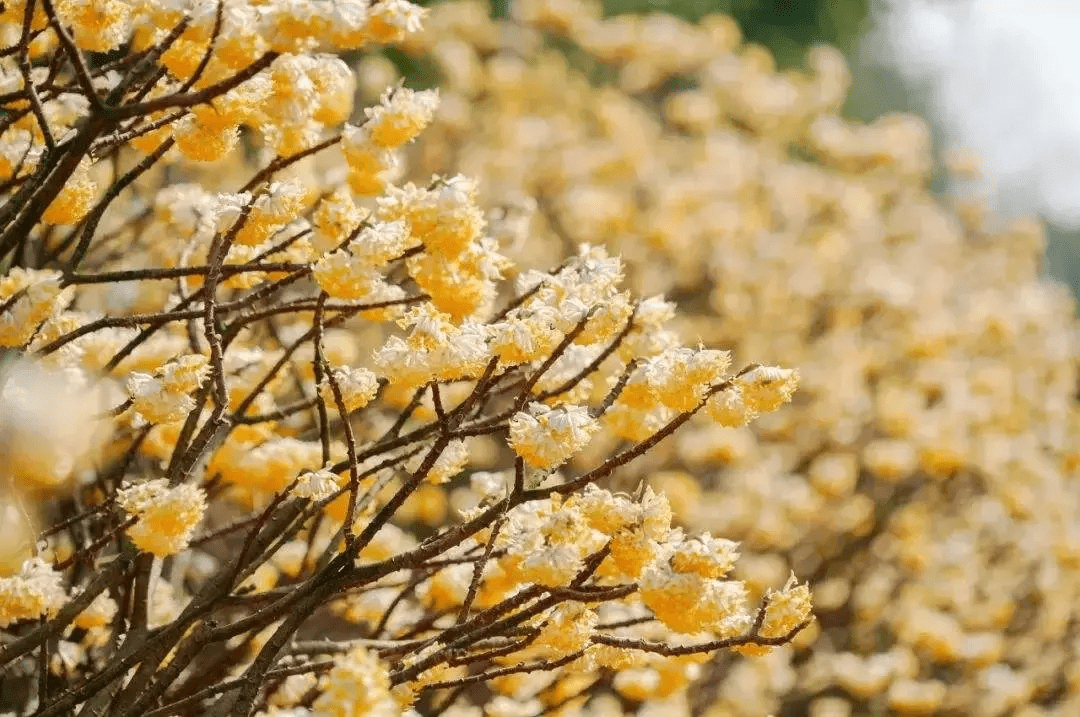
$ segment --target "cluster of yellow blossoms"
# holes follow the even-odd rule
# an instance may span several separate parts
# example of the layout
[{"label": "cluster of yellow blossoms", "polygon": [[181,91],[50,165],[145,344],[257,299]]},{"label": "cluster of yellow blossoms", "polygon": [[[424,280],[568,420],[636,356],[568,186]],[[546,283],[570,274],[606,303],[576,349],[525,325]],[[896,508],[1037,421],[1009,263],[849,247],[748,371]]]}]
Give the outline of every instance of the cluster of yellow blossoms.
[{"label": "cluster of yellow blossoms", "polygon": [[[673,301],[624,287],[625,261],[604,246],[616,215],[587,216],[599,195],[583,194],[568,203],[593,232],[566,253],[538,243],[526,267],[508,257],[528,238],[513,208],[489,205],[487,181],[463,170],[416,174],[418,138],[461,100],[457,94],[377,83],[341,58],[396,42],[414,50],[426,11],[406,0],[12,0],[0,8],[0,161],[0,342],[8,358],[0,363],[0,517],[0,669],[5,671],[0,711],[37,715],[420,715],[609,714],[621,701],[679,710],[710,656],[731,649],[762,659],[810,631],[810,588],[787,574],[753,586],[735,573],[739,544],[675,519],[672,496],[637,471],[693,424],[733,430],[790,402],[801,378],[797,370],[753,363],[735,372],[728,351],[683,345]],[[521,26],[509,21],[493,29],[510,47]],[[353,107],[359,89],[373,106]]]},{"label": "cluster of yellow blossoms", "polygon": [[116,495],[116,503],[137,521],[127,531],[127,536],[138,549],[149,552],[158,557],[164,557],[177,554],[185,549],[205,510],[205,495],[203,490],[191,484],[182,484],[171,489],[163,479],[156,479],[124,487]]},{"label": "cluster of yellow blossoms", "polygon": [[[959,714],[977,717],[1071,715],[1080,711],[1078,538],[1080,457],[1075,299],[1042,276],[1043,234],[1035,221],[996,219],[984,204],[968,199],[940,200],[926,188],[935,166],[928,129],[917,118],[893,114],[863,125],[838,116],[851,79],[842,55],[830,47],[813,48],[804,69],[779,71],[764,48],[743,43],[731,18],[714,14],[693,25],[665,15],[603,17],[597,3],[580,0],[519,0],[506,21],[490,20],[483,2],[440,3],[405,49],[433,62],[440,76],[441,110],[408,155],[416,175],[462,171],[473,177],[511,256],[526,266],[586,240],[621,253],[631,285],[646,295],[661,291],[681,304],[669,327],[740,356],[798,366],[803,379],[791,406],[745,427],[721,416],[737,400],[731,391],[710,398],[711,422],[697,416],[676,438],[624,472],[624,487],[642,479],[667,492],[681,524],[741,541],[742,556],[733,574],[757,597],[793,571],[812,586],[818,623],[785,652],[732,665],[698,702],[713,716]],[[626,402],[651,381],[642,365],[619,399]],[[365,59],[360,75],[386,77],[385,62]],[[660,376],[674,381],[683,364]]]}]

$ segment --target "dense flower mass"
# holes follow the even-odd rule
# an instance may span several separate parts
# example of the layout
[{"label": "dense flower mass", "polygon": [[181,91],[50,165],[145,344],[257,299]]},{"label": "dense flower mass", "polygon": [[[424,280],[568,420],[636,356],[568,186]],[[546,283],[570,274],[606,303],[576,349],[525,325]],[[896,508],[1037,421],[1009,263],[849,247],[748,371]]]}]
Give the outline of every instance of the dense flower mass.
[{"label": "dense flower mass", "polygon": [[[18,0],[0,6],[0,106],[0,343],[12,359],[0,365],[0,454],[3,464],[0,551],[0,711],[16,714],[408,715],[513,715],[609,710],[618,700],[666,706],[684,697],[710,654],[734,649],[759,657],[806,635],[813,620],[809,587],[777,579],[768,594],[735,575],[739,544],[676,522],[671,499],[653,480],[622,484],[691,421],[749,422],[788,403],[800,379],[794,369],[734,364],[727,350],[687,345],[675,327],[676,305],[657,291],[643,297],[625,284],[633,270],[606,244],[621,227],[620,206],[602,192],[583,191],[565,201],[594,232],[573,241],[566,258],[540,245],[527,266],[509,257],[532,240],[528,216],[542,204],[529,190],[497,207],[468,166],[417,175],[423,134],[463,109],[459,95],[409,86],[387,71],[384,44],[415,52],[429,11],[406,0],[169,0]],[[514,45],[515,20],[496,26],[478,6],[463,6],[463,23],[487,23],[491,51]],[[455,41],[439,51],[464,76],[481,69],[468,44]],[[915,684],[895,700],[919,700]]]},{"label": "dense flower mass", "polygon": [[[0,710],[17,714],[418,715],[807,715],[963,714],[978,717],[1073,715],[1079,591],[1076,332],[1070,296],[1039,277],[1040,232],[1027,222],[998,229],[972,204],[943,205],[929,196],[930,136],[917,119],[893,115],[864,126],[838,117],[850,77],[836,50],[815,48],[804,71],[780,71],[721,14],[692,25],[661,14],[607,17],[586,0],[515,0],[502,20],[474,0],[453,0],[425,9],[406,0],[13,1],[0,8],[0,31],[11,50],[0,58],[0,344],[19,361],[0,364],[0,519]],[[411,88],[380,50],[388,43],[442,76],[439,89]]]},{"label": "dense flower mass", "polygon": [[[963,196],[941,202],[926,189],[936,164],[928,129],[915,117],[889,114],[865,125],[839,117],[851,77],[840,52],[814,47],[802,69],[780,71],[763,48],[744,43],[731,18],[711,14],[695,25],[661,14],[605,17],[588,1],[521,0],[512,4],[510,21],[491,21],[475,1],[440,3],[406,50],[435,64],[441,74],[441,110],[409,155],[417,174],[466,172],[476,180],[494,223],[524,216],[525,238],[506,247],[525,266],[545,266],[549,253],[590,241],[620,255],[628,283],[642,294],[691,297],[663,327],[761,364],[706,398],[705,410],[646,463],[627,465],[620,487],[643,480],[666,490],[681,524],[741,542],[733,573],[754,598],[785,595],[783,615],[800,603],[798,585],[809,582],[819,623],[793,647],[723,668],[726,676],[693,698],[706,714],[751,717],[769,713],[821,717],[900,714],[1067,715],[1080,709],[1076,674],[1080,583],[1075,579],[1077,500],[1077,331],[1073,296],[1042,277],[1043,235],[1034,221],[995,219],[986,206]],[[663,383],[677,384],[680,368],[649,376],[652,366],[688,366],[689,349],[663,347],[638,364],[586,452],[608,448],[607,429],[634,441],[665,421],[664,406],[645,411]],[[674,564],[655,563],[644,541],[627,537],[612,543],[613,557],[684,580]],[[637,698],[658,693],[656,674],[623,670],[615,683]],[[756,413],[787,396],[798,381],[790,406],[753,420]],[[778,606],[767,613],[777,630],[786,623]],[[667,702],[665,715],[690,709]],[[798,377],[767,365],[797,367]],[[781,588],[792,569],[800,582]]]}]

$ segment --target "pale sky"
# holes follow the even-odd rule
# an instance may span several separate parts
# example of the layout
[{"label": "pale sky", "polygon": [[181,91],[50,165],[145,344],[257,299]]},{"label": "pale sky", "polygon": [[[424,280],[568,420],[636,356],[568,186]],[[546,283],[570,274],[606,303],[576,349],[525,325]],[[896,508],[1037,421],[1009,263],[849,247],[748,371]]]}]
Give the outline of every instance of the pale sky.
[{"label": "pale sky", "polygon": [[1006,212],[1037,213],[1067,228],[1080,228],[1080,0],[875,0],[875,26],[865,46],[870,54],[925,91],[928,106],[945,132],[946,146],[974,149],[983,159],[991,191]]}]

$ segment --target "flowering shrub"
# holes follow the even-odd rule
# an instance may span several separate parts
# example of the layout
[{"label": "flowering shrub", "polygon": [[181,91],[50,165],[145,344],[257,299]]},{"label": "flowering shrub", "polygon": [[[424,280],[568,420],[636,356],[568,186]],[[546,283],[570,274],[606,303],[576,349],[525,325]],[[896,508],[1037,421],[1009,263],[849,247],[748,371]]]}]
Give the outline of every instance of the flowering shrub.
[{"label": "flowering shrub", "polygon": [[[744,427],[723,417],[739,393],[719,393],[678,435],[620,473],[626,487],[641,479],[667,494],[682,526],[740,541],[742,556],[733,572],[755,596],[780,585],[792,570],[813,589],[817,621],[793,646],[756,660],[712,659],[686,701],[666,704],[668,712],[752,717],[935,714],[984,717],[1080,714],[1080,582],[1077,571],[1080,510],[1075,299],[1042,277],[1043,236],[1034,221],[997,221],[981,202],[935,199],[925,186],[934,168],[928,131],[917,118],[891,114],[864,125],[838,117],[850,79],[842,55],[827,47],[810,51],[806,70],[778,72],[763,48],[742,43],[734,22],[717,14],[692,25],[664,15],[602,17],[591,2],[520,0],[507,23],[493,23],[476,2],[451,2],[434,7],[423,32],[406,42],[409,52],[432,61],[442,77],[440,111],[409,153],[416,173],[463,171],[475,179],[509,255],[529,266],[583,242],[601,242],[624,258],[629,284],[646,295],[662,292],[681,301],[670,323],[685,335],[745,358],[797,366],[803,378],[791,405]],[[643,370],[623,389],[623,403],[651,380]],[[970,157],[949,160],[949,171],[971,175]],[[386,74],[381,60],[368,59],[360,76]],[[636,689],[634,700],[663,693],[656,686]],[[650,430],[647,420],[623,423],[628,430]]]},{"label": "flowering shrub", "polygon": [[[642,298],[622,288],[624,263],[597,244],[606,228],[545,269],[523,269],[503,254],[508,218],[480,203],[483,185],[452,170],[415,182],[403,181],[408,147],[446,106],[440,91],[390,85],[362,112],[354,112],[355,76],[340,53],[406,41],[419,31],[426,12],[404,0],[265,1],[15,0],[2,5],[0,205],[0,342],[5,350],[0,418],[4,473],[0,640],[3,709],[34,715],[241,715],[542,714],[680,699],[711,655],[730,648],[756,657],[797,638],[811,622],[811,590],[786,573],[762,591],[733,576],[739,545],[673,521],[672,499],[650,481],[626,483],[626,475],[688,423],[737,428],[788,403],[800,379],[795,369],[750,364],[733,373],[727,352],[684,345],[672,327],[675,306],[659,295]],[[577,202],[587,227],[592,202]]]}]

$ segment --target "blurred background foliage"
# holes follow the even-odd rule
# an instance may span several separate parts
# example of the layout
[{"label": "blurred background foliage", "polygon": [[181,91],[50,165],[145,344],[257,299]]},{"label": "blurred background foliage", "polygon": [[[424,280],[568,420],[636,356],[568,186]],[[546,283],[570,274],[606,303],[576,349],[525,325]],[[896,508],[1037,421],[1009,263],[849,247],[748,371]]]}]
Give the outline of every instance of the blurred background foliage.
[{"label": "blurred background foliage", "polygon": [[[944,132],[937,126],[923,89],[908,86],[893,68],[884,66],[867,52],[862,42],[873,25],[870,0],[602,0],[606,15],[663,12],[694,22],[712,12],[732,15],[741,28],[745,41],[762,45],[771,51],[779,69],[802,68],[807,50],[814,45],[824,43],[837,47],[847,56],[853,73],[853,82],[843,114],[866,123],[888,112],[909,112],[924,117],[931,127],[936,158],[940,159],[947,148],[942,145]],[[1075,296],[1080,297],[1080,255],[1077,232],[1058,226],[1043,219],[1046,230],[1047,247],[1045,268],[1048,275],[1070,285]],[[439,83],[429,64],[390,49],[390,56],[412,87],[432,87]],[[938,171],[931,183],[931,189],[940,195],[957,188],[946,186],[943,173]],[[490,0],[494,17],[503,17],[508,13],[511,0]],[[421,5],[435,5],[440,0],[418,0]],[[572,58],[576,48],[564,48]]]},{"label": "blurred background foliage", "polygon": [[[772,51],[780,68],[800,67],[806,51],[811,45],[822,42],[834,45],[850,55],[869,13],[869,0],[602,0],[606,14],[664,12],[693,22],[710,13],[727,13],[737,19],[747,41],[762,44]],[[510,0],[492,0],[493,15],[503,17],[508,11]],[[420,4],[433,4],[429,1]]]},{"label": "blurred background foliage", "polygon": [[[779,69],[803,67],[807,50],[815,44],[829,44],[841,49],[851,62],[857,56],[859,43],[870,20],[870,0],[602,0],[606,16],[633,13],[667,13],[695,23],[707,14],[721,13],[731,15],[740,27],[745,41],[762,45],[772,53]],[[888,111],[902,109],[898,105],[903,92],[895,78],[874,76],[875,86],[885,92],[860,93],[858,86],[852,88],[852,99],[845,111],[849,116],[866,120]],[[412,87],[432,87],[439,83],[429,63],[391,48],[386,51]],[[494,17],[504,17],[508,14],[511,0],[489,0]],[[430,6],[441,0],[417,0],[418,4]],[[568,54],[574,55],[574,48],[567,46]]]},{"label": "blurred background foliage", "polygon": [[850,56],[859,37],[869,12],[869,0],[605,0],[604,5],[608,14],[666,12],[694,22],[709,13],[723,13],[732,15],[742,28],[745,40],[767,46],[776,58],[777,66],[782,69],[802,66],[806,50],[814,44],[827,43],[836,46]]}]

